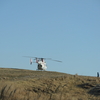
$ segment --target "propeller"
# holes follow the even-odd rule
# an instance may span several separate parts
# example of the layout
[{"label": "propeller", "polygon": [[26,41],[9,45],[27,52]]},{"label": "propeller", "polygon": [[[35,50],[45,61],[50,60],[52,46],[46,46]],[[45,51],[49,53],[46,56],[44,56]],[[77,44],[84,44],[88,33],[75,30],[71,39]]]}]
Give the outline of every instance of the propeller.
[{"label": "propeller", "polygon": [[36,58],[33,60],[40,59],[44,59],[51,60],[51,58],[44,58],[36,57],[28,56],[24,56],[22,57],[32,58]]},{"label": "propeller", "polygon": [[24,56],[22,57],[32,58],[36,58],[33,60],[37,60],[37,59],[41,60],[42,59],[46,60],[50,60],[58,62],[62,62],[63,61],[56,60],[49,58],[41,58],[29,56]]},{"label": "propeller", "polygon": [[22,57],[33,58],[38,58],[36,57],[28,56],[24,56]]},{"label": "propeller", "polygon": [[50,59],[50,60],[58,62],[62,62],[62,61]]}]

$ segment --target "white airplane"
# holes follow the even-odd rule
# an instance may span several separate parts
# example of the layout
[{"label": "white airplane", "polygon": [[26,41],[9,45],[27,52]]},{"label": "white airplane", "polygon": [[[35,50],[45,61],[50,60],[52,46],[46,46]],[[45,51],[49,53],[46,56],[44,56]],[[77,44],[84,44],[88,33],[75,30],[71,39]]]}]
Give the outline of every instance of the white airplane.
[{"label": "white airplane", "polygon": [[[46,63],[44,59],[55,61],[59,62],[63,62],[62,61],[56,60],[54,60],[50,58],[44,58],[32,57],[28,56],[24,56],[22,57],[26,57],[30,58],[30,63],[32,66],[32,62],[33,63],[37,63],[37,70],[44,70],[44,72],[47,68],[47,67]],[[36,62],[33,62],[33,60],[32,58],[36,58],[34,60],[36,60]]]}]

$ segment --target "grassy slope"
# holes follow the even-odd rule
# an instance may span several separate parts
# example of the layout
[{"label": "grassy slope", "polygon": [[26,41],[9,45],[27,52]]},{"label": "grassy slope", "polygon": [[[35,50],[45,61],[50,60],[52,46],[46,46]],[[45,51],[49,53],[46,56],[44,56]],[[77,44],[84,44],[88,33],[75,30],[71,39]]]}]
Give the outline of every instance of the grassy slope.
[{"label": "grassy slope", "polygon": [[98,94],[94,94],[93,90],[91,93],[91,90],[98,84],[100,84],[100,79],[96,77],[81,76],[75,75],[71,75],[63,73],[56,72],[42,71],[32,71],[28,70],[14,69],[0,68],[0,100],[8,100],[6,99],[13,100],[100,100],[99,91]]}]

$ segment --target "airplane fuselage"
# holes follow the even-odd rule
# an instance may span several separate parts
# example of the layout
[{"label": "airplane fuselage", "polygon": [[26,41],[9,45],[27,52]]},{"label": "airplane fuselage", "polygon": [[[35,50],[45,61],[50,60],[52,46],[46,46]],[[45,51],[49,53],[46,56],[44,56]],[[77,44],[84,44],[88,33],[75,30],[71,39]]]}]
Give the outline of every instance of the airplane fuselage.
[{"label": "airplane fuselage", "polygon": [[37,70],[46,70],[47,68],[46,63],[43,61],[39,61],[37,62],[38,66],[37,64]]}]

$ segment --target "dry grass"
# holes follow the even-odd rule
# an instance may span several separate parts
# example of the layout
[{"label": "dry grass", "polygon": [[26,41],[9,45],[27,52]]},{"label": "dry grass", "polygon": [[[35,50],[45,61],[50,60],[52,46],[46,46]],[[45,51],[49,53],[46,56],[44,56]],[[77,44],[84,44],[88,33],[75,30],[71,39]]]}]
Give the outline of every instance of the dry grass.
[{"label": "dry grass", "polygon": [[100,96],[98,95],[96,95],[88,91],[94,90],[92,89],[98,84],[100,84],[100,79],[96,77],[81,76],[75,75],[71,75],[63,73],[56,72],[42,71],[33,71],[29,70],[15,69],[8,69],[0,68],[0,100],[100,100]]}]

